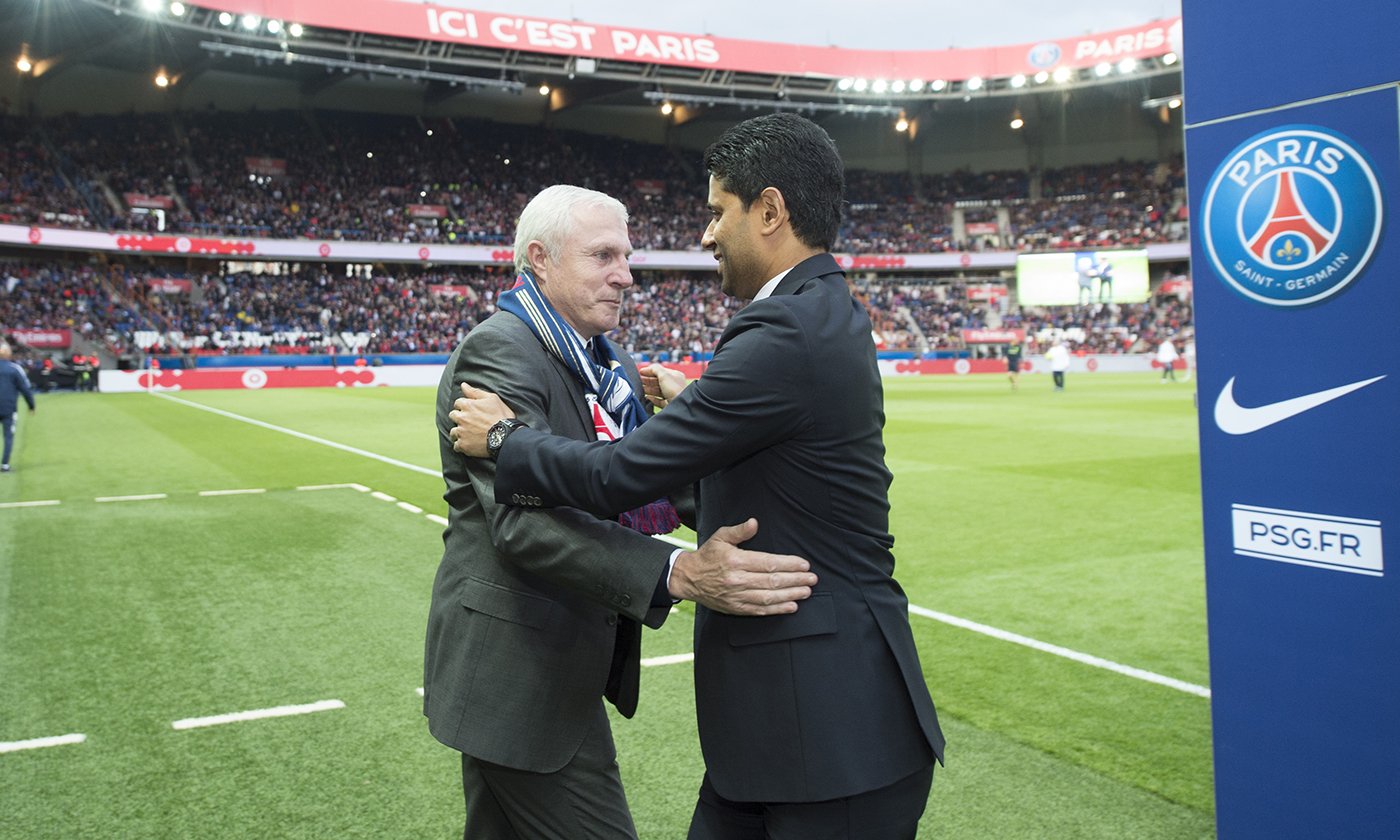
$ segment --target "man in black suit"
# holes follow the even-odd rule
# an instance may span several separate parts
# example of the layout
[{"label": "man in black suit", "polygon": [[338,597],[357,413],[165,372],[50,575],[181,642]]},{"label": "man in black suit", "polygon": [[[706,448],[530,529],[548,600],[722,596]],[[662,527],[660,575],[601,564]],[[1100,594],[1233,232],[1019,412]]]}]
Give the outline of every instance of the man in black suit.
[{"label": "man in black suit", "polygon": [[[640,385],[632,359],[614,353],[602,334],[617,327],[624,292],[631,284],[626,209],[604,193],[562,185],[545,189],[521,212],[516,243],[518,286],[498,296],[499,311],[473,330],[454,352],[443,374],[437,405],[438,435],[450,516],[430,607],[425,648],[424,709],[433,736],[461,752],[467,840],[635,840],[636,834],[619,776],[605,698],[626,718],[637,709],[641,626],[659,626],[676,598],[689,598],[726,612],[761,614],[794,609],[814,581],[804,561],[737,549],[758,525],[752,521],[720,530],[696,552],[678,551],[646,535],[674,529],[670,505],[657,495],[608,520],[568,508],[537,513],[495,502],[494,465],[453,452],[448,413],[463,381],[483,384],[506,395],[531,427],[580,440],[595,440],[641,428]],[[664,580],[673,566],[669,593]]]},{"label": "man in black suit", "polygon": [[794,612],[765,618],[727,616],[697,606],[695,632],[697,717],[706,767],[689,837],[781,840],[914,838],[944,742],[918,660],[903,591],[894,579],[888,519],[890,473],[884,464],[882,391],[867,313],[851,295],[830,250],[839,225],[845,176],[835,145],[820,127],[794,114],[775,114],[746,121],[726,132],[705,154],[712,217],[701,242],[716,258],[724,292],[751,301],[726,327],[707,371],[636,432],[611,445],[575,442],[504,421],[510,410],[492,394],[468,388],[452,413],[457,450],[496,458],[496,499],[543,507],[569,506],[604,514],[624,510],[673,487],[699,481],[698,532],[702,540],[739,515],[755,515],[764,525],[746,547],[799,554],[809,560],[819,582]]}]

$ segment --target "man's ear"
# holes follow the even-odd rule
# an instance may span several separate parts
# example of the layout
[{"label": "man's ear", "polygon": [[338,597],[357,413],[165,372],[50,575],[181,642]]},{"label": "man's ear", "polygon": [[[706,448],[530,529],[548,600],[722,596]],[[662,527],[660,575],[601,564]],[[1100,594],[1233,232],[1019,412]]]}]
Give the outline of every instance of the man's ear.
[{"label": "man's ear", "polygon": [[537,279],[542,279],[546,278],[549,259],[549,255],[544,245],[539,240],[531,240],[527,246],[527,262]]},{"label": "man's ear", "polygon": [[778,230],[788,221],[789,215],[784,195],[775,187],[766,187],[754,202],[760,207],[760,233],[764,235],[770,235]]}]

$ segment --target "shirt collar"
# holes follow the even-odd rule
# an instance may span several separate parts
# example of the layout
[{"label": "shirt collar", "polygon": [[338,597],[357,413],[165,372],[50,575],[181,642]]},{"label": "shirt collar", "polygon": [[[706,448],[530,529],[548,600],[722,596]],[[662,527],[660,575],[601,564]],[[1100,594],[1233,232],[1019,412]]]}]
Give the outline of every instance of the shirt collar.
[{"label": "shirt collar", "polygon": [[776,287],[791,271],[792,267],[783,271],[763,285],[758,291],[753,300],[758,301],[771,296]]}]

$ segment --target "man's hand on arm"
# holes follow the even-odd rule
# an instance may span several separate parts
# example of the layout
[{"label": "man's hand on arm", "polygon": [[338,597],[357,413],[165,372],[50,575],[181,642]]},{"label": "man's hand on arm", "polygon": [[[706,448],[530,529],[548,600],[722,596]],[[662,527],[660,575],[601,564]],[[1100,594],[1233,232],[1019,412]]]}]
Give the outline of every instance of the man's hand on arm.
[{"label": "man's hand on arm", "polygon": [[454,409],[447,415],[456,425],[449,432],[455,451],[470,457],[484,458],[488,456],[487,433],[499,420],[516,417],[514,412],[494,393],[473,387],[462,382],[461,389],[464,396],[454,401]]},{"label": "man's hand on arm", "polygon": [[795,556],[745,550],[738,547],[757,533],[758,523],[752,518],[740,524],[721,528],[695,552],[681,552],[671,572],[669,590],[672,597],[694,601],[718,612],[739,615],[774,615],[796,612],[799,602],[809,597],[817,579],[806,560]]}]

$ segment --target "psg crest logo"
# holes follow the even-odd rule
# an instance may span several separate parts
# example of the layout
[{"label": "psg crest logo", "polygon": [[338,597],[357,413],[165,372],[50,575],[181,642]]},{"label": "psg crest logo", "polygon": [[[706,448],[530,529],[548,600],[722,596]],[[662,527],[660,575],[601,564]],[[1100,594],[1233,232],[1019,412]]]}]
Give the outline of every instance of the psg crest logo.
[{"label": "psg crest logo", "polygon": [[1211,178],[1202,207],[1201,229],[1205,251],[1222,280],[1250,299],[1274,306],[1297,306],[1318,302],[1344,289],[1362,273],[1379,242],[1384,214],[1382,192],[1368,159],[1344,136],[1319,126],[1295,125],[1271,129],[1248,140],[1230,154]]}]

